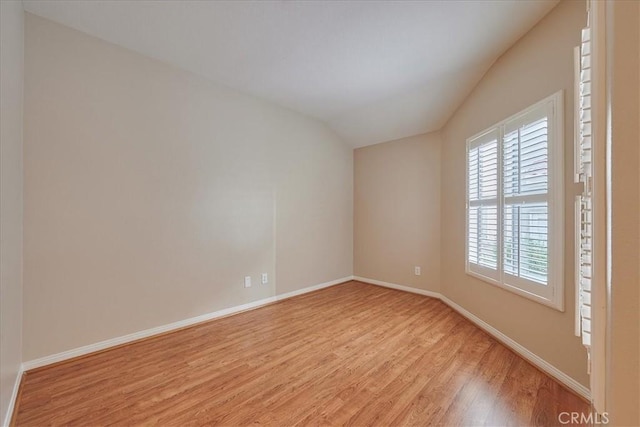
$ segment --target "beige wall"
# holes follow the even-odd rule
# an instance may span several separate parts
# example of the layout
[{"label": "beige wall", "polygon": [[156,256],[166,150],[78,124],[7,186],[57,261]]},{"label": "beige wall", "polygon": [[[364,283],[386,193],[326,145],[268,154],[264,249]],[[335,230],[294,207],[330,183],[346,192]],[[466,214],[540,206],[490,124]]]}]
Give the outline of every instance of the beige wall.
[{"label": "beige wall", "polygon": [[640,275],[637,268],[640,263],[640,184],[638,180],[640,173],[640,123],[638,119],[640,115],[640,62],[639,53],[640,3],[633,1],[608,2],[608,52],[611,111],[611,255],[610,315],[607,335],[608,355],[606,406],[613,426],[639,426],[640,420]]},{"label": "beige wall", "polygon": [[8,411],[8,407],[22,360],[22,219],[23,189],[22,169],[23,89],[23,30],[24,16],[21,1],[1,1],[0,6],[0,171],[0,359],[0,423],[4,423]]},{"label": "beige wall", "polygon": [[[211,83],[199,77],[27,13],[26,18],[25,93],[25,184],[24,361],[351,275],[352,250],[352,151],[325,126],[298,114]],[[270,273],[270,285],[258,284],[260,272]],[[244,289],[243,276],[252,275],[253,287]]]},{"label": "beige wall", "polygon": [[474,278],[465,274],[465,142],[468,137],[552,94],[560,89],[564,89],[565,115],[565,177],[567,190],[572,184],[573,153],[573,48],[579,44],[581,28],[586,24],[585,3],[580,1],[563,1],[535,26],[535,27],[498,59],[443,129],[442,197],[442,289],[444,294],[457,303],[584,385],[588,385],[586,353],[578,338],[574,336],[574,301],[573,200],[570,192],[566,191],[565,212],[565,312],[560,312]]},{"label": "beige wall", "polygon": [[[583,1],[564,1],[497,61],[440,133],[427,134],[359,149],[353,154],[329,129],[311,119],[216,85],[198,77],[36,17],[27,14],[25,113],[28,121],[25,131],[25,282],[24,361],[133,332],[350,275],[356,275],[443,293],[448,297],[582,383],[588,384],[585,351],[573,333],[573,243],[572,200],[567,191],[565,306],[564,314],[467,276],[464,272],[464,148],[466,138],[561,88],[565,90],[565,154],[567,187],[571,181],[573,128],[573,47],[579,43],[579,31],[586,21]],[[609,401],[618,426],[637,418],[637,381],[626,367],[638,365],[638,289],[627,279],[613,289],[614,329]],[[5,255],[4,223],[20,219],[4,213],[7,205],[15,213],[20,204],[5,205],[5,172],[15,175],[16,161],[5,169],[5,151],[19,142],[15,127],[5,127],[5,32],[17,27],[4,25],[8,3],[2,2],[3,60],[2,192],[3,206],[2,315],[14,322],[7,334],[3,328],[2,363],[2,412],[20,360],[19,346],[6,346],[4,339],[20,342],[20,304],[10,304],[20,296],[16,272],[19,251]],[[628,231],[638,226],[637,209],[622,201],[623,192],[639,190],[628,187],[615,198],[614,232],[628,237],[613,249],[622,255],[614,263],[614,278],[637,274],[638,243]],[[618,169],[618,181],[638,172],[640,155],[623,157],[632,146],[613,152],[625,164]],[[5,256],[13,256],[13,278],[5,282]],[[257,283],[261,272],[269,272],[272,282],[265,287]],[[255,285],[245,290],[242,277],[251,274]],[[422,266],[422,276],[413,275],[414,265]],[[619,132],[632,134],[632,127],[622,125]],[[6,191],[18,197],[18,185]]]},{"label": "beige wall", "polygon": [[[354,275],[438,292],[440,288],[440,187],[441,139],[440,133],[430,133],[371,146],[354,150]],[[414,275],[414,266],[421,266],[421,276]]]}]

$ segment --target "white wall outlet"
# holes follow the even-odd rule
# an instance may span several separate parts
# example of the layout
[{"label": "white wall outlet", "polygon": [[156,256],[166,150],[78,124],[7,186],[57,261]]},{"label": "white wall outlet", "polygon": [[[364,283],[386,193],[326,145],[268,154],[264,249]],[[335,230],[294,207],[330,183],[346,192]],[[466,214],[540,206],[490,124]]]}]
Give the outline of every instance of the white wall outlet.
[{"label": "white wall outlet", "polygon": [[244,281],[244,287],[247,288],[251,287],[251,277],[249,276],[245,276]]},{"label": "white wall outlet", "polygon": [[264,284],[268,284],[268,274],[266,273],[262,273],[261,278],[261,283]]},{"label": "white wall outlet", "polygon": [[421,274],[421,267],[419,266],[415,266],[414,269],[414,273],[416,276],[420,276]]}]

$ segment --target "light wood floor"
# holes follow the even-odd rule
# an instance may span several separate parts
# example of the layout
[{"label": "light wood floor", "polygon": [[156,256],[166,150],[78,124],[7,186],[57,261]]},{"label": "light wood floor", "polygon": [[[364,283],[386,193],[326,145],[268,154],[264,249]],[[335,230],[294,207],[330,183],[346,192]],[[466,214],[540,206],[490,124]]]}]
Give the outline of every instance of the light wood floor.
[{"label": "light wood floor", "polygon": [[503,425],[556,425],[559,412],[589,411],[589,405],[532,366],[438,300],[357,282],[350,282],[253,310],[25,374],[14,423],[21,426],[64,425],[92,426],[105,425],[234,425],[261,424],[288,426],[299,425]]}]

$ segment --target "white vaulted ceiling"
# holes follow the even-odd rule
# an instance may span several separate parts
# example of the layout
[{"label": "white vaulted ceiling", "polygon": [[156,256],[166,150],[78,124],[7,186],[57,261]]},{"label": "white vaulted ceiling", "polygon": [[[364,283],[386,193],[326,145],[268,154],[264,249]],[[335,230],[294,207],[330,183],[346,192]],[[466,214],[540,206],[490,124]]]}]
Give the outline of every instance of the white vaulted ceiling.
[{"label": "white vaulted ceiling", "polygon": [[108,41],[188,70],[217,82],[322,120],[354,147],[362,146],[439,129],[498,57],[557,4],[557,0],[437,1],[75,1],[23,1],[26,10]]}]

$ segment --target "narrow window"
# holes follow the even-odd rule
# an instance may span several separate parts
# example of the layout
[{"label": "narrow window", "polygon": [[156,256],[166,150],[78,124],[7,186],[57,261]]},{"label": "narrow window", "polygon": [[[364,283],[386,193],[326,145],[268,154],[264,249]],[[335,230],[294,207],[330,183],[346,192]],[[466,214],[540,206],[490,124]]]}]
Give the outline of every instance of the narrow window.
[{"label": "narrow window", "polygon": [[563,246],[563,184],[562,91],[509,118],[467,141],[467,272],[488,282],[561,310],[563,306],[562,290]]}]

